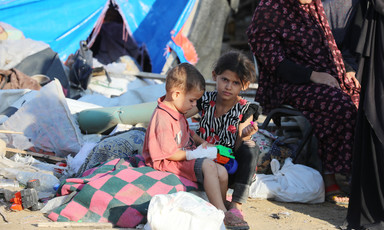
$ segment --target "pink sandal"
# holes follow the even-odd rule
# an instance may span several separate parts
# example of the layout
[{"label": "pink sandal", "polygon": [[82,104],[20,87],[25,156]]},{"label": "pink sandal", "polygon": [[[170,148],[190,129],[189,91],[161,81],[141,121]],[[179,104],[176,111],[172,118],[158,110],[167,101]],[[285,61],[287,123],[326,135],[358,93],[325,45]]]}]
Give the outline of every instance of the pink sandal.
[{"label": "pink sandal", "polygon": [[244,216],[242,211],[238,209],[234,208],[231,208],[229,211],[231,212],[239,218],[243,220],[244,220]]},{"label": "pink sandal", "polygon": [[246,230],[250,229],[249,228],[249,226],[247,223],[244,219],[242,214],[240,210],[233,208],[226,212],[225,213],[224,223],[226,228],[227,229]]}]

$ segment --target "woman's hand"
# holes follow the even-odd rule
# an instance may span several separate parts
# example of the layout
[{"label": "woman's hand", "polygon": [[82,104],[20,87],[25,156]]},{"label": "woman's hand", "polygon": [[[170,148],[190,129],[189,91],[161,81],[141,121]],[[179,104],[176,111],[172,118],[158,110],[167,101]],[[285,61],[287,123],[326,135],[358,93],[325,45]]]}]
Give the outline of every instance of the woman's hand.
[{"label": "woman's hand", "polygon": [[356,76],[356,72],[351,71],[346,73],[346,79],[347,77],[348,81],[350,81],[354,82],[355,87],[359,89],[361,88],[360,82],[357,80]]},{"label": "woman's hand", "polygon": [[319,72],[313,71],[310,77],[310,80],[315,83],[318,83],[327,85],[331,87],[334,87],[340,89],[340,86],[336,79],[331,75],[325,72]]}]

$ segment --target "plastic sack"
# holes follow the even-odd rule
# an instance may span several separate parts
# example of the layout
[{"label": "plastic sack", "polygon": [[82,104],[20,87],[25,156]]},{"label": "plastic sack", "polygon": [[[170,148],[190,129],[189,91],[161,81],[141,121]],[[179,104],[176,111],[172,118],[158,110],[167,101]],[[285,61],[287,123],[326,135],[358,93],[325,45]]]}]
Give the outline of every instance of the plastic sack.
[{"label": "plastic sack", "polygon": [[9,130],[23,132],[25,135],[15,134],[6,134],[0,135],[0,138],[5,140],[10,146],[19,149],[27,149],[33,146],[37,149],[46,151],[55,152],[56,156],[64,157],[70,154],[78,153],[82,144],[82,135],[75,119],[70,112],[63,93],[62,87],[59,81],[56,79],[43,87],[28,103],[23,106],[0,126],[1,130]]},{"label": "plastic sack", "polygon": [[0,113],[3,113],[7,108],[11,106],[17,101],[24,95],[32,91],[29,89],[9,89],[7,90],[0,90],[0,98],[2,103],[0,105]]},{"label": "plastic sack", "polygon": [[144,227],[145,230],[201,230],[205,229],[210,230],[221,229],[225,230],[223,222],[224,216],[224,212],[215,208],[213,205],[199,197],[190,193],[181,191],[176,193],[156,195],[152,198],[149,205],[147,218],[148,222]]},{"label": "plastic sack", "polygon": [[27,89],[10,89],[8,90],[0,90],[0,99],[1,103],[0,108],[0,124],[2,124],[20,108],[25,105],[36,96],[39,92],[39,91]]},{"label": "plastic sack", "polygon": [[287,158],[281,170],[280,169],[280,164],[275,158],[271,162],[271,166],[273,175],[257,174],[256,179],[250,186],[250,198],[266,198],[273,199],[277,201],[286,202],[313,203],[320,203],[324,202],[324,196],[325,194],[323,180],[321,174],[316,170],[307,166],[298,164],[293,164],[291,158]]},{"label": "plastic sack", "polygon": [[34,166],[24,162],[20,161],[16,161],[9,159],[5,157],[0,157],[0,175],[9,179],[16,179],[20,183],[26,185],[29,180],[34,179],[40,179],[40,186],[35,189],[39,192],[39,197],[46,197],[55,193],[54,186],[60,183],[59,179],[53,175],[53,167],[57,167],[54,165],[52,165],[51,171],[43,170],[45,169],[40,169]]}]

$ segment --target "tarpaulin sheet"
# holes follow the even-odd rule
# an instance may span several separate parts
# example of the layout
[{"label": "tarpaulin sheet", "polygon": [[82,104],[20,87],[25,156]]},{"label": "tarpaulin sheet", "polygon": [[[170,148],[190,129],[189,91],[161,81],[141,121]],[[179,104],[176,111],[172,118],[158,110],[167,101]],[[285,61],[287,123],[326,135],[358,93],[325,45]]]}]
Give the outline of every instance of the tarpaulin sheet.
[{"label": "tarpaulin sheet", "polygon": [[44,42],[49,44],[54,51],[57,52],[62,60],[66,60],[69,54],[74,53],[79,47],[80,40],[86,40],[93,29],[104,8],[108,1],[104,0],[78,0],[74,1],[64,0],[6,0],[0,2],[0,20],[9,24],[20,30],[24,33],[25,37]]},{"label": "tarpaulin sheet", "polygon": [[[103,15],[106,11],[109,4],[109,0],[78,0],[74,1],[68,0],[4,0],[0,2],[0,20],[9,24],[20,30],[24,33],[25,37],[48,43],[55,52],[59,53],[60,58],[64,60],[78,49],[80,40],[86,40],[97,24],[102,22]],[[166,60],[167,46],[172,40],[173,33],[179,32],[194,4],[196,0],[179,0],[175,1],[163,0],[142,0],[138,1],[118,0],[113,0],[119,7],[119,11],[122,15],[124,21],[127,25],[127,30],[140,46],[145,45],[150,55],[152,62],[153,72],[160,73]],[[186,60],[183,55],[183,49],[176,52],[182,62]]]},{"label": "tarpaulin sheet", "polygon": [[[172,33],[178,32],[179,24],[185,21],[189,14],[183,14],[185,9],[188,13],[193,4],[188,4],[188,2],[194,2],[194,0],[189,1],[185,0],[170,1],[168,0],[144,0],[138,1],[116,0],[126,19],[130,30],[134,38],[139,46],[145,44],[151,57],[152,62],[153,72],[160,73],[164,65],[166,59],[165,56],[167,52],[167,45],[171,40]],[[186,61],[182,53],[179,52],[178,57],[184,62]]]}]

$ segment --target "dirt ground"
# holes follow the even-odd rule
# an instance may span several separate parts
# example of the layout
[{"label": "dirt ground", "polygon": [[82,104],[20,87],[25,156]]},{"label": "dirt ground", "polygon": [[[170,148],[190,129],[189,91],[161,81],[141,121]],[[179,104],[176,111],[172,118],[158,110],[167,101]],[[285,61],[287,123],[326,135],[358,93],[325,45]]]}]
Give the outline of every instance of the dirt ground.
[{"label": "dirt ground", "polygon": [[[320,230],[337,229],[343,222],[346,216],[347,211],[347,207],[335,205],[327,202],[320,204],[313,204],[286,203],[264,200],[260,200],[250,199],[244,206],[245,219],[247,220],[252,230],[308,230]],[[0,229],[44,229],[36,225],[39,223],[51,222],[46,216],[38,211],[33,211],[25,210],[17,212],[13,212],[6,208],[8,205],[3,202],[0,211],[4,218],[0,218]],[[45,229],[97,229],[97,225],[86,227],[50,227]]]},{"label": "dirt ground", "polygon": [[311,204],[285,203],[263,200],[250,200],[245,206],[244,212],[246,216],[245,218],[248,222],[250,226],[250,229],[267,229],[302,230],[316,230],[337,229],[343,223],[347,213],[347,206],[338,206],[327,202],[320,204],[311,205]]}]

